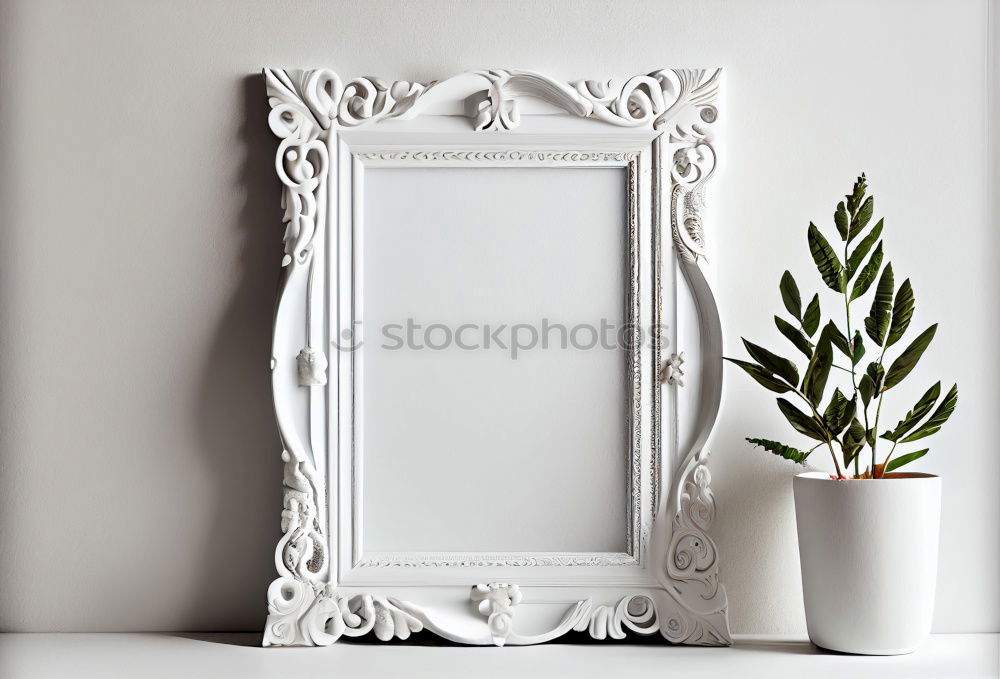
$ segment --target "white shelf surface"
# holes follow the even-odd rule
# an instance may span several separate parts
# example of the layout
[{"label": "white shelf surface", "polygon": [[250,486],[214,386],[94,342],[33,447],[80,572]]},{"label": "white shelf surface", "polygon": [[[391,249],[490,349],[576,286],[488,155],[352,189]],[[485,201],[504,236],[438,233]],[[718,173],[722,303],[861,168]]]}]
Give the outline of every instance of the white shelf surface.
[{"label": "white shelf surface", "polygon": [[52,634],[0,634],[0,676],[4,679],[57,679],[96,677],[117,677],[136,679],[299,677],[305,678],[338,677],[361,679],[372,677],[405,677],[415,679],[532,678],[640,677],[763,678],[823,679],[828,678],[996,679],[1000,673],[1000,634],[935,635],[912,656],[866,657],[824,653],[804,640],[774,637],[738,637],[732,648],[678,647],[647,643],[576,643],[514,648],[477,648],[446,646],[427,640],[404,644],[340,643],[327,648],[259,648],[260,634]]}]

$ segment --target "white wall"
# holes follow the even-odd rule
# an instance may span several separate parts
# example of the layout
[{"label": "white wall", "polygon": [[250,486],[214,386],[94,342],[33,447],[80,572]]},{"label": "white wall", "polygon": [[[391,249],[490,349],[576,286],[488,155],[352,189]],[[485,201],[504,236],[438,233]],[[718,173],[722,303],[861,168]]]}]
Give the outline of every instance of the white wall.
[{"label": "white wall", "polygon": [[[997,508],[997,388],[998,231],[987,224],[985,129],[986,1],[664,2],[255,2],[5,1],[0,18],[0,167],[0,371],[0,573],[0,628],[7,630],[159,630],[260,629],[278,524],[280,464],[268,393],[268,335],[281,231],[260,67],[334,67],[340,74],[426,80],[471,68],[524,66],[572,78],[625,74],[664,66],[723,65],[726,73],[724,166],[712,189],[719,292],[733,348],[742,334],[776,343],[769,316],[779,308],[775,282],[787,262],[803,281],[812,277],[803,236],[808,219],[830,221],[831,207],[859,170],[867,170],[887,224],[887,247],[896,269],[913,276],[918,302],[917,325],[942,322],[936,341],[910,381],[915,391],[938,377],[959,380],[963,391],[957,416],[935,440],[924,468],[946,478],[937,631],[999,630]],[[784,435],[770,396],[733,373],[712,464],[720,513],[716,528],[735,632],[801,632],[803,625],[790,487],[794,466],[747,449],[744,434]]]}]

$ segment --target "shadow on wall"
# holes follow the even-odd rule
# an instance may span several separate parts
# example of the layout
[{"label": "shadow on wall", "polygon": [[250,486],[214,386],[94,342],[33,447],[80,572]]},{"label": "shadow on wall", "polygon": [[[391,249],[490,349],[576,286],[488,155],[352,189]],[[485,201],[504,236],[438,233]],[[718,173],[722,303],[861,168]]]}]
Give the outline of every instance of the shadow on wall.
[{"label": "shadow on wall", "polygon": [[[756,425],[751,419],[734,412],[733,398],[720,416],[720,431],[713,444],[709,465],[712,475],[712,486],[717,502],[717,514],[711,533],[720,551],[720,581],[727,589],[730,625],[733,634],[801,634],[805,632],[791,479],[804,468],[751,447],[742,438],[743,431],[753,431]],[[782,616],[774,615],[775,609],[789,612]]]},{"label": "shadow on wall", "polygon": [[266,588],[274,576],[273,551],[279,537],[281,490],[280,443],[273,415],[269,371],[271,322],[281,254],[280,185],[272,167],[276,144],[267,124],[268,111],[263,77],[256,75],[244,78],[241,89],[244,120],[233,147],[244,154],[235,189],[244,194],[244,202],[231,234],[222,235],[241,239],[239,282],[214,335],[196,401],[198,429],[216,499],[212,515],[206,517],[210,528],[207,542],[200,553],[199,578],[183,629],[205,631],[257,631],[263,628],[266,611]]}]

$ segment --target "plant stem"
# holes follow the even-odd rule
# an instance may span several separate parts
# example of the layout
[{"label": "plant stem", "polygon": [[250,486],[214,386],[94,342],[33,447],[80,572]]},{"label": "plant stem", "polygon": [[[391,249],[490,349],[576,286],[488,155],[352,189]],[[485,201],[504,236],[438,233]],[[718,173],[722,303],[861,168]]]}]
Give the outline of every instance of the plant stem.
[{"label": "plant stem", "polygon": [[[883,384],[880,390],[878,403],[873,429],[873,433],[871,470],[872,478],[876,478],[877,460],[877,456],[876,452],[878,437],[878,426],[883,398],[885,390]],[[882,366],[886,349],[886,345],[888,338],[888,330],[881,346],[881,353],[879,358],[878,365]]]},{"label": "plant stem", "polygon": [[[843,294],[846,324],[848,345],[851,355],[849,359],[852,365],[850,371],[854,391],[853,398],[857,403],[858,389],[856,377],[856,364],[854,358],[854,353],[855,349],[851,325],[850,306],[850,301],[845,282]],[[859,463],[860,453],[854,456],[854,468],[855,477],[860,476]],[[849,262],[848,249],[849,243],[845,238],[844,251],[844,263]],[[866,430],[867,428],[867,409],[865,409]]]},{"label": "plant stem", "polygon": [[[865,404],[862,412],[863,412],[864,425],[866,433],[869,428],[868,409],[868,404]],[[859,460],[860,458],[861,450],[859,450],[857,455],[855,459],[856,465],[856,470],[858,467]]]},{"label": "plant stem", "polygon": [[873,437],[872,450],[872,478],[878,478],[876,475],[877,469],[876,458],[876,449],[878,438],[878,427],[884,391],[879,396],[879,400],[875,416]]},{"label": "plant stem", "polygon": [[793,386],[792,388],[794,392],[805,401],[812,411],[815,418],[820,424],[828,438],[824,441],[829,449],[837,472],[838,479],[845,479],[835,452],[832,445],[832,436],[829,431],[823,423],[823,419],[820,415],[817,410],[809,400],[798,388]]},{"label": "plant stem", "polygon": [[886,467],[889,461],[893,454],[898,442],[893,442],[893,445],[885,459],[882,465],[882,477],[884,477]]},{"label": "plant stem", "polygon": [[[857,394],[856,367],[854,363],[853,354],[855,348],[851,326],[849,302],[845,284],[845,290],[844,294],[846,323],[847,331],[848,347],[852,353],[852,355],[849,360],[853,361],[850,371],[852,378],[852,385],[854,389],[855,395]],[[846,246],[845,244],[845,258],[846,256]]]},{"label": "plant stem", "polygon": [[827,441],[826,443],[829,449],[836,468],[837,472],[838,479],[846,479],[841,469],[838,461],[837,456],[831,442]]}]

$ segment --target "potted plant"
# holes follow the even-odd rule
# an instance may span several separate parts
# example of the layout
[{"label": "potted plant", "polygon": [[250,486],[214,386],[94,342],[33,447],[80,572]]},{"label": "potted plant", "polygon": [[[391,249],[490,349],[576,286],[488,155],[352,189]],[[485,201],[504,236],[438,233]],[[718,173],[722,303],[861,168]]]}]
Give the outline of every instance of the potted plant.
[{"label": "potted plant", "polygon": [[[811,640],[820,647],[843,652],[867,654],[911,653],[930,632],[936,577],[940,503],[940,479],[934,475],[897,471],[927,454],[922,440],[938,431],[956,409],[957,384],[942,395],[942,382],[934,383],[900,419],[887,417],[893,389],[909,375],[934,338],[938,324],[929,325],[910,341],[903,341],[914,315],[914,294],[909,278],[897,287],[891,262],[883,264],[883,220],[872,223],[874,203],[863,173],[835,210],[834,221],[842,248],[836,249],[815,224],[808,225],[808,246],[825,288],[835,293],[832,317],[823,324],[819,293],[804,306],[798,285],[789,270],[782,275],[778,289],[789,318],[773,317],[778,331],[805,358],[802,373],[794,361],[743,339],[750,361],[728,358],[764,387],[779,394],[777,406],[796,433],[810,440],[810,446],[795,447],[764,438],[747,438],[750,443],[804,466],[818,448],[830,457],[834,473],[806,472],[794,477],[793,486],[807,624]],[[868,309],[862,323],[857,323],[856,308]]]}]

